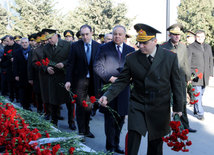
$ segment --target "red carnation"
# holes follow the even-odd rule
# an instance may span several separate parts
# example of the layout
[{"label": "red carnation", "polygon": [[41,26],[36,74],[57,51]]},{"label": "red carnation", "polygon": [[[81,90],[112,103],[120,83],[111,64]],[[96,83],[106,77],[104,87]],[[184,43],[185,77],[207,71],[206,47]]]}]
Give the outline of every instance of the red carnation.
[{"label": "red carnation", "polygon": [[76,100],[72,100],[71,104],[72,102],[72,104],[76,103]]},{"label": "red carnation", "polygon": [[69,150],[69,154],[73,155],[73,153],[75,149],[75,147],[71,147]]},{"label": "red carnation", "polygon": [[200,73],[196,76],[200,79],[204,78],[203,77],[203,73]]},{"label": "red carnation", "polygon": [[73,98],[77,98],[77,95],[75,94],[74,93]]},{"label": "red carnation", "polygon": [[195,93],[193,94],[196,98],[197,97],[201,94],[200,93],[199,91],[196,95]]},{"label": "red carnation", "polygon": [[96,100],[95,96],[91,96],[90,99],[90,100],[92,104],[96,102]]},{"label": "red carnation", "polygon": [[36,64],[34,65],[38,66],[42,66],[41,62],[39,61],[38,61],[34,63]]},{"label": "red carnation", "polygon": [[196,74],[198,71],[198,69],[195,69]]},{"label": "red carnation", "polygon": [[6,52],[9,54],[12,52],[12,49],[11,48],[10,50]]},{"label": "red carnation", "polygon": [[84,99],[82,102],[83,107],[88,107],[88,105],[86,101]]}]

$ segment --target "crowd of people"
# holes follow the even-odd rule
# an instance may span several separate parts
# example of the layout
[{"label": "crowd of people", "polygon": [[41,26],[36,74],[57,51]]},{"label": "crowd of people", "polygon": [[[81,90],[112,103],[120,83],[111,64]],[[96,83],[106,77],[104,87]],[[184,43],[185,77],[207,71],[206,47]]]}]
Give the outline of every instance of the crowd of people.
[{"label": "crowd of people", "polygon": [[[195,32],[187,31],[187,44],[180,42],[183,28],[182,24],[176,24],[172,25],[167,29],[170,39],[166,42],[160,45],[157,43],[156,34],[161,32],[150,26],[145,24],[136,24],[134,27],[137,32],[136,42],[138,43],[133,47],[127,44],[128,35],[124,26],[118,25],[113,28],[111,33],[101,34],[98,42],[92,39],[93,33],[91,26],[86,24],[81,26],[75,37],[73,31],[69,30],[63,31],[64,39],[53,29],[44,29],[40,32],[32,34],[27,37],[15,36],[7,35],[1,38],[0,51],[1,87],[1,96],[8,96],[11,102],[20,102],[22,107],[27,110],[31,110],[32,102],[37,108],[37,113],[44,114],[45,118],[57,126],[59,120],[63,119],[60,114],[61,105],[66,104],[68,115],[68,125],[71,130],[78,130],[79,134],[93,139],[96,135],[91,132],[89,123],[90,117],[95,115],[97,109],[104,114],[104,124],[106,139],[106,150],[110,152],[125,153],[124,149],[120,147],[120,133],[124,123],[125,116],[128,115],[127,151],[126,154],[131,155],[137,155],[142,134],[144,137],[148,131],[148,155],[163,155],[162,147],[163,143],[161,137],[165,136],[169,131],[170,111],[171,106],[174,114],[178,114],[185,129],[189,129],[189,132],[197,132],[190,127],[187,115],[186,106],[189,101],[188,98],[187,85],[191,84],[199,95],[195,98],[199,101],[194,104],[194,114],[200,120],[204,120],[204,112],[202,102],[203,93],[208,83],[209,79],[213,74],[213,59],[211,47],[205,43],[205,31],[199,30]],[[98,103],[85,107],[82,101],[89,101],[92,95],[99,99]],[[203,77],[193,81],[193,75],[197,75],[198,73],[202,73]],[[107,84],[111,84],[110,88],[105,92],[102,91],[103,86]],[[116,115],[112,114],[106,107],[107,105],[118,113]],[[75,96],[75,104],[71,97],[71,91]]]}]

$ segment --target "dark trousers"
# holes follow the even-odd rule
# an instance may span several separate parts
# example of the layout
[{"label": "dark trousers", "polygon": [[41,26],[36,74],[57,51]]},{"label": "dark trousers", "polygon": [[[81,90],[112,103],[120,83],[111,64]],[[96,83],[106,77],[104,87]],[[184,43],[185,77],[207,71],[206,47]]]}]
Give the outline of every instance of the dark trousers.
[{"label": "dark trousers", "polygon": [[125,116],[121,116],[119,117],[116,115],[113,116],[112,113],[107,110],[106,110],[104,114],[105,126],[106,143],[106,149],[109,150],[119,147],[120,139],[120,133],[124,123]]},{"label": "dark trousers", "polygon": [[42,113],[43,111],[43,104],[42,100],[41,95],[40,93],[35,93],[35,98],[37,106],[37,111],[38,113]]},{"label": "dark trousers", "polygon": [[[131,130],[129,130],[128,133],[128,155],[138,155],[139,145],[140,147],[141,137],[142,135],[135,131]],[[162,138],[157,139],[153,140],[150,141],[148,137],[148,142],[147,155],[163,155],[163,143]]]},{"label": "dark trousers", "polygon": [[77,89],[76,92],[77,96],[76,107],[76,117],[78,128],[80,134],[88,134],[90,131],[89,123],[90,119],[91,109],[91,105],[88,106],[90,107],[83,107],[82,101],[84,100],[86,101],[89,97],[93,95],[93,85],[90,79],[83,79],[82,81],[78,83]]},{"label": "dark trousers", "polygon": [[189,123],[187,113],[186,107],[186,103],[184,103],[183,106],[182,116],[180,118],[183,125],[185,129],[188,129],[189,127]]},{"label": "dark trousers", "polygon": [[7,77],[6,72],[3,72],[2,70],[1,77],[1,90],[2,96],[6,96],[8,92],[8,84],[7,79],[8,81]]},{"label": "dark trousers", "polygon": [[[50,107],[50,110],[52,119],[52,123],[56,125],[57,125],[59,119],[60,113],[60,105],[49,104],[48,107]],[[73,119],[73,106],[72,108],[71,103],[67,102],[66,104],[68,112],[68,124],[70,125],[72,123]]]},{"label": "dark trousers", "polygon": [[24,86],[20,86],[19,89],[20,102],[23,108],[25,109],[29,109],[30,107],[30,105],[32,101],[32,87],[29,83]]}]

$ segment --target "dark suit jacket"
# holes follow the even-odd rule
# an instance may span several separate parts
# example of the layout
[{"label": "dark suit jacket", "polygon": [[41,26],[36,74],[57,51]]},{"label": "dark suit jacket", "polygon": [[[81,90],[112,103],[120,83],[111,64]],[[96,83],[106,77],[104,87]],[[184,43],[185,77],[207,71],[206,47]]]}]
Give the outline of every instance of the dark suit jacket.
[{"label": "dark suit jacket", "polygon": [[[209,76],[213,76],[213,60],[212,51],[210,45],[203,43],[202,45],[196,42],[193,43],[188,46],[188,48],[189,60],[191,68],[191,73],[197,74],[202,73],[203,73],[203,78],[198,80],[198,82],[194,82],[191,84],[198,86],[204,86],[208,85],[209,80]],[[198,69],[198,73],[195,72],[195,69]],[[203,50],[202,48],[203,46]]]},{"label": "dark suit jacket", "polygon": [[[12,63],[10,59],[13,57],[17,50],[20,50],[21,46],[19,44],[15,43],[14,44],[13,46],[5,46],[4,53],[2,57],[2,60],[0,64],[1,64],[2,72],[6,72],[7,74],[8,81],[9,80],[15,80],[11,78],[14,78],[13,73],[13,68]],[[11,54],[7,54],[7,52],[10,50],[12,50]]]},{"label": "dark suit jacket", "polygon": [[[126,55],[134,51],[134,48],[131,47],[124,43],[123,45],[123,49],[120,62],[119,59],[118,54],[116,50],[115,44],[113,41],[106,44],[102,45],[96,59],[96,64],[95,62],[94,69],[95,71],[99,76],[102,80],[104,84],[109,83],[109,80],[111,76],[113,76],[118,77],[124,65]],[[116,110],[120,115],[124,116],[128,114],[129,93],[129,87],[126,87],[117,97],[114,101],[109,103],[109,106]]]},{"label": "dark suit jacket", "polygon": [[13,66],[14,76],[19,76],[19,81],[18,83],[19,87],[23,87],[27,86],[28,82],[28,74],[27,65],[27,61],[24,56],[22,52],[22,48],[21,48],[14,53],[14,57]]},{"label": "dark suit jacket", "polygon": [[182,111],[182,107],[183,97],[181,89],[181,83],[179,73],[178,62],[176,54],[167,50],[165,50],[157,46],[157,50],[152,65],[149,62],[147,57],[140,50],[135,52],[131,54],[126,57],[126,62],[123,70],[116,81],[104,95],[108,97],[108,101],[110,101],[118,95],[126,86],[130,84],[130,79],[132,79],[133,87],[131,93],[129,110],[128,117],[128,130],[134,130],[139,133],[145,136],[147,130],[148,131],[150,140],[160,138],[164,136],[169,132],[170,110],[170,106],[171,90],[173,93],[173,100],[174,102],[173,107],[173,111],[177,112]]},{"label": "dark suit jacket", "polygon": [[95,95],[96,96],[98,95],[98,91],[99,83],[98,76],[94,73],[93,69],[93,65],[95,57],[99,49],[100,45],[100,44],[95,41],[92,40],[92,45],[91,56],[90,65],[88,65],[84,47],[84,42],[81,40],[78,41],[73,43],[72,42],[70,55],[68,61],[66,77],[66,81],[72,82],[71,83],[71,87],[74,94],[78,86],[83,81],[81,80],[86,79],[86,76],[89,70],[93,85],[92,91],[93,91],[91,95]]}]

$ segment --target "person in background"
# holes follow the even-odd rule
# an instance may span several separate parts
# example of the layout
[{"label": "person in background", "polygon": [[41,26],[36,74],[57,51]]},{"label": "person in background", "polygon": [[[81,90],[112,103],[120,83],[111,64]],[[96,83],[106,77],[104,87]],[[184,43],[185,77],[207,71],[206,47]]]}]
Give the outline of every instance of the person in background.
[{"label": "person in background", "polygon": [[[13,70],[13,65],[14,55],[18,49],[19,50],[22,47],[14,41],[14,37],[10,35],[7,35],[5,39],[5,40],[7,43],[7,44],[4,49],[4,52],[1,63],[2,73],[3,71],[2,78],[2,87],[3,87],[2,91],[5,90],[5,87],[8,87],[9,93],[9,98],[11,102],[13,102],[15,97],[16,97],[17,102],[19,102],[19,92],[16,84],[14,75]],[[4,93],[1,95],[5,95]]]},{"label": "person in background", "polygon": [[48,44],[43,48],[43,59],[48,59],[50,62],[46,65],[48,66],[44,66],[44,71],[46,71],[49,75],[48,79],[49,99],[50,106],[51,112],[51,122],[57,126],[60,114],[60,105],[66,103],[66,104],[68,111],[68,122],[69,128],[71,128],[72,122],[72,114],[73,110],[71,106],[70,97],[69,99],[69,94],[62,85],[64,85],[63,84],[65,80],[65,66],[67,65],[67,61],[69,53],[71,49],[71,47],[70,43],[64,40],[60,39],[59,38],[58,33],[57,35],[56,30],[50,29],[43,29],[43,32],[45,32],[46,38],[48,40]]},{"label": "person in background", "polygon": [[19,92],[20,98],[20,102],[22,106],[24,109],[32,111],[30,103],[32,102],[32,87],[30,83],[28,81],[28,71],[27,66],[28,56],[31,49],[30,47],[28,38],[22,38],[21,41],[21,48],[17,50],[14,54],[14,59],[13,64],[15,80],[17,81],[18,85]]},{"label": "person in background", "polygon": [[195,33],[189,30],[188,29],[186,39],[187,45],[189,45],[193,43],[194,41],[195,43]]},{"label": "person in background", "polygon": [[19,35],[15,35],[17,36],[14,36],[14,40],[17,44],[21,45],[21,38],[23,38]]},{"label": "person in background", "polygon": [[213,59],[211,46],[205,43],[205,40],[206,36],[205,31],[201,30],[199,30],[194,34],[196,34],[195,37],[196,38],[195,42],[189,45],[188,48],[189,60],[191,69],[191,73],[192,73],[197,76],[198,74],[202,73],[203,75],[203,77],[198,79],[197,81],[192,81],[193,88],[195,88],[196,93],[200,93],[199,96],[195,97],[198,102],[194,104],[194,115],[200,120],[204,120],[204,110],[202,104],[202,99],[205,89],[208,84],[209,80],[210,77],[213,76]]},{"label": "person in background", "polygon": [[104,43],[107,43],[112,41],[113,37],[112,33],[106,33],[104,37]]},{"label": "person in background", "polygon": [[93,68],[94,60],[100,46],[100,44],[92,39],[93,32],[91,26],[87,25],[82,25],[80,28],[80,34],[82,39],[75,42],[71,45],[71,49],[68,61],[65,87],[68,91],[72,91],[73,93],[77,94],[76,105],[76,117],[78,128],[79,134],[90,138],[94,138],[95,137],[93,133],[91,133],[89,125],[91,110],[91,106],[87,107],[83,107],[83,101],[87,101],[87,99],[91,96],[97,96],[98,84],[97,85],[98,80],[98,76],[94,73]]},{"label": "person in background", "polygon": [[71,42],[71,44],[74,40],[74,33],[70,30],[65,30],[67,31],[63,31],[65,32],[63,33],[66,41]]},{"label": "person in background", "polygon": [[[174,24],[167,28],[167,31],[169,31],[169,38],[170,38],[167,42],[163,43],[160,47],[164,48],[173,52],[177,54],[178,59],[178,63],[180,67],[180,77],[182,84],[182,90],[184,99],[183,104],[183,109],[181,119],[181,121],[185,129],[189,129],[189,132],[197,132],[195,131],[197,130],[190,128],[189,123],[189,119],[188,121],[186,106],[187,102],[187,98],[186,96],[187,92],[186,89],[188,81],[190,81],[191,77],[190,72],[190,68],[188,60],[188,52],[185,44],[184,44],[180,41],[182,33],[183,27],[181,24]],[[173,99],[172,102],[173,104]]]},{"label": "person in background", "polygon": [[[126,34],[126,30],[124,26],[118,25],[113,28],[113,41],[107,43],[100,47],[100,50],[97,56],[96,63],[95,61],[94,69],[101,79],[104,84],[110,83],[114,83],[117,78],[119,75],[124,65],[126,55],[127,55],[135,50],[133,48],[129,46],[125,43],[124,42]],[[118,116],[116,115],[112,116],[111,112],[106,109],[103,109],[104,115],[105,124],[106,146],[106,150],[110,152],[115,152],[123,154],[124,150],[120,148],[119,144],[120,142],[120,133],[122,129],[124,122],[125,117],[128,113],[129,98],[130,90],[129,86],[127,86],[115,99],[111,101],[108,105],[120,115]]]}]

